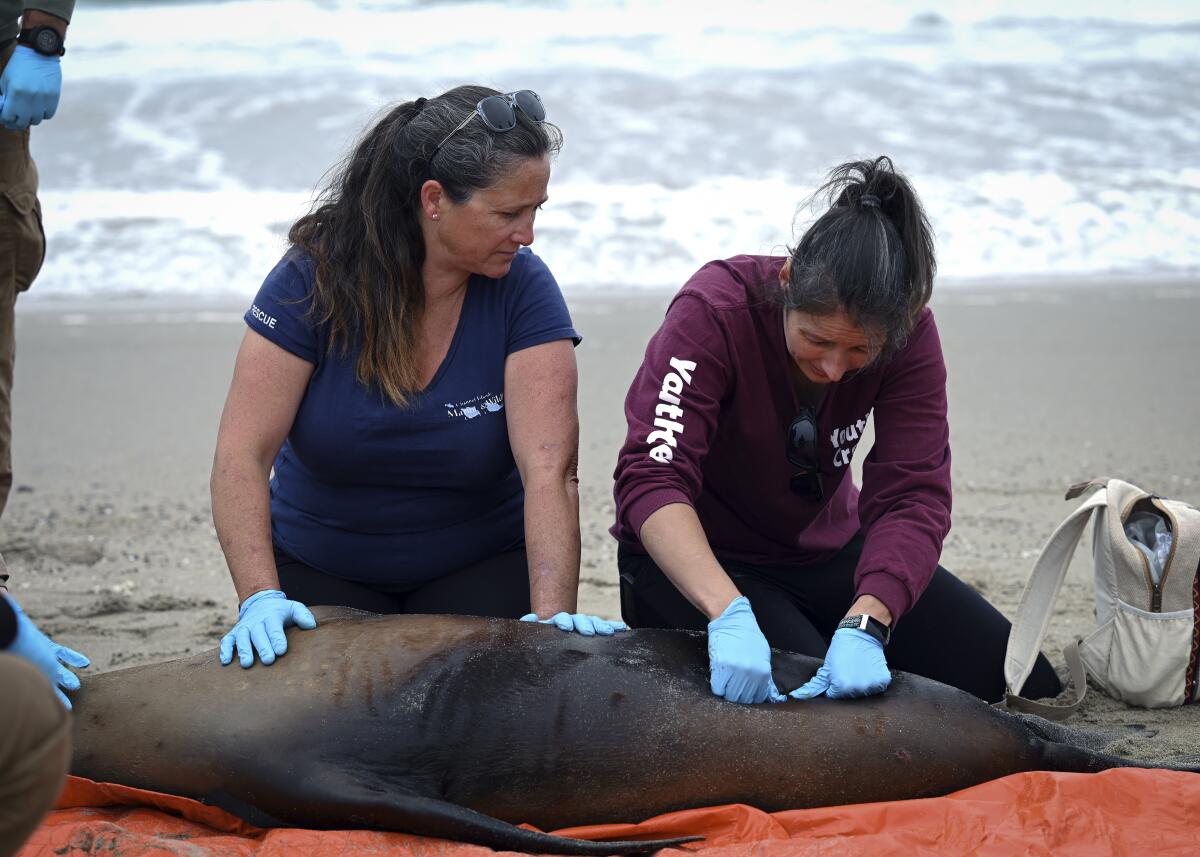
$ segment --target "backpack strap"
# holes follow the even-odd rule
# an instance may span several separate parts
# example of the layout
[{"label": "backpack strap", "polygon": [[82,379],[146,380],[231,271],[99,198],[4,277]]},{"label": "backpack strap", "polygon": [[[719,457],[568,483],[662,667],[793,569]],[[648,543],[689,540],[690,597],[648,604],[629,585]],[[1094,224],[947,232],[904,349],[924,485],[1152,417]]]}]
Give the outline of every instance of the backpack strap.
[{"label": "backpack strap", "polygon": [[[1078,700],[1066,705],[1050,705],[1031,701],[1019,695],[1034,665],[1050,619],[1051,613],[1073,555],[1087,524],[1095,512],[1107,505],[1107,490],[1102,488],[1090,496],[1053,532],[1037,560],[1021,598],[1010,633],[1004,664],[1006,691],[1005,699],[995,705],[1013,710],[1027,711],[1051,719],[1063,719],[1078,709],[1086,692],[1086,673],[1078,651],[1078,643],[1072,643],[1065,651],[1072,679],[1079,694]],[[1073,486],[1068,499],[1105,484],[1099,481],[1080,486]]]},{"label": "backpack strap", "polygon": [[1065,719],[1077,711],[1082,704],[1087,693],[1086,670],[1079,649],[1079,641],[1075,640],[1064,647],[1063,652],[1073,685],[1078,691],[1078,696],[1074,701],[1063,704],[1044,703],[1028,699],[1011,692],[1006,693],[1005,699],[994,706],[1009,710],[1034,714],[1049,720],[1059,721]]}]

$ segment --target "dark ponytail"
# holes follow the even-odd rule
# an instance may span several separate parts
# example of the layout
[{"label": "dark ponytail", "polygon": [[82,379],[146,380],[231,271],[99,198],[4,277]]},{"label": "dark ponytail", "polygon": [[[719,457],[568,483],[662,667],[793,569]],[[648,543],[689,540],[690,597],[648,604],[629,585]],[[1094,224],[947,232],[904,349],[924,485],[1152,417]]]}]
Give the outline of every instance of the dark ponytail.
[{"label": "dark ponytail", "polygon": [[847,162],[834,169],[815,196],[828,198],[830,208],[806,231],[790,254],[789,282],[782,295],[786,307],[820,315],[843,310],[871,337],[880,357],[887,357],[902,347],[931,295],[936,266],[932,231],[915,191],[886,155],[870,160]]}]

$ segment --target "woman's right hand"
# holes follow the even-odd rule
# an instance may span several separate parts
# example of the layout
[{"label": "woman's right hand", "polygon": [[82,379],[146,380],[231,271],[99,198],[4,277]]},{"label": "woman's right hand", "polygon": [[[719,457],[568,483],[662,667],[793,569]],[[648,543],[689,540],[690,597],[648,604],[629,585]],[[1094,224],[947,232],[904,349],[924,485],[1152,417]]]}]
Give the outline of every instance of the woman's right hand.
[{"label": "woman's right hand", "polygon": [[287,651],[286,626],[295,625],[306,630],[315,628],[317,623],[311,611],[302,603],[288,599],[281,590],[269,589],[252,594],[240,605],[238,622],[222,639],[220,646],[220,661],[223,666],[231,663],[236,644],[240,666],[247,669],[253,666],[255,650],[264,665],[270,665]]},{"label": "woman's right hand", "polygon": [[758,626],[749,601],[744,595],[734,598],[721,614],[708,624],[708,643],[710,662],[710,679],[712,692],[732,702],[747,703],[777,702],[787,700],[776,688],[772,678],[770,646]]}]

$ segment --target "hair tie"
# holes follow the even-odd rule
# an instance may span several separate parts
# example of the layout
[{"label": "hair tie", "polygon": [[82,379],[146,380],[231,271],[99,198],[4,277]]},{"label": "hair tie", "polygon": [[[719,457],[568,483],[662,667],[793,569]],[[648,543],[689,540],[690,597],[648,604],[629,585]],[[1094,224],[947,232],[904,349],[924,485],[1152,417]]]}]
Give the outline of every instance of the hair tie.
[{"label": "hair tie", "polygon": [[872,194],[863,194],[859,199],[859,203],[861,206],[868,207],[879,208],[881,203],[879,198]]},{"label": "hair tie", "polygon": [[414,116],[421,112],[428,100],[424,97],[419,97],[415,102],[415,109]]}]

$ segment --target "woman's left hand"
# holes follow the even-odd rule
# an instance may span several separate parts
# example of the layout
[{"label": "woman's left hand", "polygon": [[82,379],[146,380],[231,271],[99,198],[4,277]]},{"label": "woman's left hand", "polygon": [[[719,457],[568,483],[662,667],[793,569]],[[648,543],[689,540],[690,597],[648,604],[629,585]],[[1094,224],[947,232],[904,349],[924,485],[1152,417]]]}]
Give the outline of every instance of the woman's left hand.
[{"label": "woman's left hand", "polygon": [[599,617],[580,613],[573,614],[563,611],[555,614],[547,619],[540,619],[536,613],[529,613],[522,617],[520,621],[537,622],[544,624],[553,624],[561,630],[568,632],[576,632],[586,636],[600,635],[605,636],[612,636],[615,632],[629,630],[629,626],[622,621],[612,620],[606,620]]},{"label": "woman's left hand", "polygon": [[830,698],[848,698],[869,696],[881,693],[890,685],[891,677],[881,642],[867,632],[852,628],[843,628],[835,631],[824,662],[813,679],[788,695],[795,699],[810,699],[823,694]]}]

